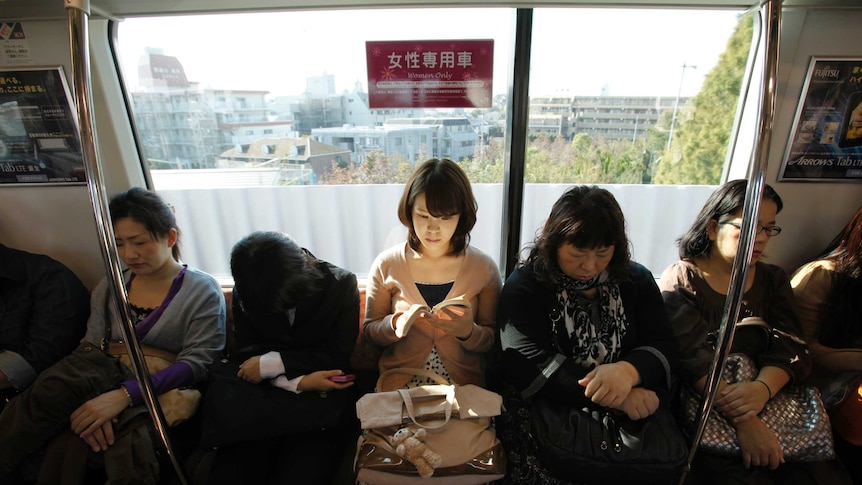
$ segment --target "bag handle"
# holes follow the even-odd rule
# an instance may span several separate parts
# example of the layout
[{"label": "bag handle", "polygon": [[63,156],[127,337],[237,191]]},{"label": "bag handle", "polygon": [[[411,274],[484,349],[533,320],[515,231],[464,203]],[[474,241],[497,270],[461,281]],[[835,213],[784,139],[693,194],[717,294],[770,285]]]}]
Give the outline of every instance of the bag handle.
[{"label": "bag handle", "polygon": [[397,389],[398,392],[401,397],[408,415],[413,423],[422,428],[429,429],[435,429],[443,427],[450,421],[454,402],[455,387],[450,385],[446,395],[445,418],[441,424],[433,426],[427,426],[419,423],[415,416],[413,402],[408,389]]},{"label": "bag handle", "polygon": [[445,385],[452,385],[445,378],[434,372],[425,369],[415,368],[393,368],[382,373],[379,377],[376,384],[375,388],[379,393],[385,379],[390,376],[396,374],[407,374],[413,376],[422,376],[427,377],[433,380],[438,384]]}]

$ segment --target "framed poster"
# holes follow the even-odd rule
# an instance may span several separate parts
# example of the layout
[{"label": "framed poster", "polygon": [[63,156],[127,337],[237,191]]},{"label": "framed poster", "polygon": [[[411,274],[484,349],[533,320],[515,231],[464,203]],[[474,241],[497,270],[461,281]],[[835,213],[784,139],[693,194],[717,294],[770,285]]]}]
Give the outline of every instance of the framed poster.
[{"label": "framed poster", "polygon": [[415,40],[411,41],[366,41],[366,56],[369,98],[369,107],[373,109],[382,108],[484,108],[491,107],[493,70],[493,40]]},{"label": "framed poster", "polygon": [[46,68],[0,68],[0,185],[41,184],[77,184],[86,182],[85,171],[75,108],[61,66]]},{"label": "framed poster", "polygon": [[810,62],[800,102],[797,109],[779,176],[780,181],[809,180],[845,182],[862,182],[862,58],[823,58],[813,57]]}]

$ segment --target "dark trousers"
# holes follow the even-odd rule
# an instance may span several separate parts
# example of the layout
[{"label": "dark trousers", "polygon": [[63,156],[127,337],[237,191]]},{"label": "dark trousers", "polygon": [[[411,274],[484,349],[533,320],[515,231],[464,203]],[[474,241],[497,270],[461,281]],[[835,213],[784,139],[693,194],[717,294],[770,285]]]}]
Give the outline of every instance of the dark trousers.
[{"label": "dark trousers", "polygon": [[218,448],[209,476],[208,485],[232,485],[243,483],[262,485],[301,484],[331,484],[337,472],[345,449],[353,435],[347,429],[332,429],[292,435],[291,436],[246,442]]},{"label": "dark trousers", "polygon": [[767,467],[753,467],[746,469],[743,464],[741,457],[730,457],[720,456],[706,452],[698,451],[692,465],[692,470],[686,477],[685,485],[783,485],[787,484],[800,485],[816,485],[820,484],[839,485],[850,485],[852,481],[847,471],[839,460],[834,460],[811,462],[787,462],[781,465],[775,470],[771,470]]}]

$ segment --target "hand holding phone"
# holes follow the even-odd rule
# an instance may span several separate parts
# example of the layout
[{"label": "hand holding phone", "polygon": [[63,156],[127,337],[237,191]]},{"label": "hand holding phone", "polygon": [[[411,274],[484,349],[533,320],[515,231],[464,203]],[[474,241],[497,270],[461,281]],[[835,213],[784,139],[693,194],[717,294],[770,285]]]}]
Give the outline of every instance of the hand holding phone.
[{"label": "hand holding phone", "polygon": [[345,374],[343,375],[338,375],[329,377],[329,378],[332,382],[341,383],[351,382],[351,381],[355,380],[355,375],[351,374]]}]

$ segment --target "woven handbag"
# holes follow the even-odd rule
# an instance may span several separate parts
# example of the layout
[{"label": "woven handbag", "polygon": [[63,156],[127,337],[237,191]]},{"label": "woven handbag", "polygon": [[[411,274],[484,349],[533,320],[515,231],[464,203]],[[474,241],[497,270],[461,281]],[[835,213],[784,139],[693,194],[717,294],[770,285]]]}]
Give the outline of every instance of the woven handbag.
[{"label": "woven handbag", "polygon": [[[379,485],[420,483],[424,484],[441,483],[457,485],[480,484],[500,479],[505,475],[506,463],[502,446],[490,425],[490,419],[501,412],[502,399],[500,395],[474,385],[453,386],[436,373],[420,369],[397,368],[383,373],[378,380],[377,389],[380,389],[385,378],[395,373],[404,373],[429,377],[439,384],[365,394],[356,404],[357,415],[365,433],[359,440],[355,465],[358,482]],[[410,461],[398,455],[389,439],[401,428],[425,429],[424,445],[439,456],[441,461],[431,477],[421,478],[417,469]]]},{"label": "woven handbag", "polygon": [[[817,387],[793,384],[785,386],[773,398],[768,401],[759,415],[764,424],[777,435],[786,461],[819,461],[833,459],[835,455],[830,421]],[[739,456],[741,452],[738,442],[735,428],[729,420],[713,409],[710,414],[699,445],[702,450],[724,456]],[[729,354],[722,377],[729,383],[746,382],[751,381],[758,375],[758,370],[753,360],[745,354]],[[688,430],[692,429],[700,404],[700,396],[686,385],[683,389],[682,401],[683,422]]]}]

